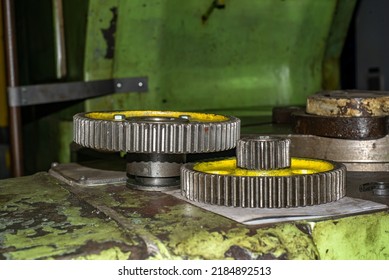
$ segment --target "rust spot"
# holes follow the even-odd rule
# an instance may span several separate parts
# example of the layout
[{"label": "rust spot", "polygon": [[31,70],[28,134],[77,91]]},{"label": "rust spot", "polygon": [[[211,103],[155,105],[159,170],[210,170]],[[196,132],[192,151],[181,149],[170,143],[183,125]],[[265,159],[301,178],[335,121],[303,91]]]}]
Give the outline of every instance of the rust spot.
[{"label": "rust spot", "polygon": [[251,254],[247,249],[240,247],[236,245],[232,245],[225,253],[225,257],[231,257],[237,260],[249,260],[253,259]]},{"label": "rust spot", "polygon": [[302,232],[311,236],[312,233],[311,228],[308,224],[296,224],[296,227]]}]

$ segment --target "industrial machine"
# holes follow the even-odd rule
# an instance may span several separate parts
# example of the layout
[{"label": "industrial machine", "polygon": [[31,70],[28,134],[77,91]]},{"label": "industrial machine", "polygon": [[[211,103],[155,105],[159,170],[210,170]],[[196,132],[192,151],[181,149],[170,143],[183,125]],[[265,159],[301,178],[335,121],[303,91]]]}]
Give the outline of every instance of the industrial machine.
[{"label": "industrial machine", "polygon": [[[8,100],[11,119],[12,171],[18,177],[0,180],[0,259],[356,259],[389,259],[389,116],[389,96],[387,92],[339,90],[339,57],[355,1],[184,1],[80,1],[55,1],[16,4],[16,15],[22,19],[18,24],[42,40],[28,41],[25,33],[19,33],[20,80],[8,80]],[[52,35],[40,31],[48,17],[41,16],[33,25],[23,14],[32,9],[39,15],[50,12]],[[4,1],[5,22],[13,22],[10,1]],[[7,44],[7,55],[14,49]],[[39,45],[51,40],[56,44]]]}]

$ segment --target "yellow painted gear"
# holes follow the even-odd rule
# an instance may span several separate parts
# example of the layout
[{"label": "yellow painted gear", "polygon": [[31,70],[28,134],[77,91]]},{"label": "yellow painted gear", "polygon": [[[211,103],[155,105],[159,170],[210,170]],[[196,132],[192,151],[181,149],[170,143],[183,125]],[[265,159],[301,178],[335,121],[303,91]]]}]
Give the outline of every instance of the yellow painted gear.
[{"label": "yellow painted gear", "polygon": [[236,143],[240,136],[240,121],[237,117],[203,113],[168,111],[111,111],[109,112],[96,112],[82,113],[78,114],[73,117],[74,125],[74,141],[81,146],[99,150],[112,151],[123,151],[129,153],[153,153],[176,154],[196,153],[217,152],[235,148]]},{"label": "yellow painted gear", "polygon": [[268,170],[250,170],[237,167],[236,162],[236,158],[230,158],[221,160],[204,162],[196,163],[193,168],[196,171],[212,174],[228,175],[235,176],[290,176],[302,174],[313,174],[322,172],[326,172],[334,169],[334,165],[327,161],[317,159],[297,158],[291,157],[291,166],[287,168]]}]

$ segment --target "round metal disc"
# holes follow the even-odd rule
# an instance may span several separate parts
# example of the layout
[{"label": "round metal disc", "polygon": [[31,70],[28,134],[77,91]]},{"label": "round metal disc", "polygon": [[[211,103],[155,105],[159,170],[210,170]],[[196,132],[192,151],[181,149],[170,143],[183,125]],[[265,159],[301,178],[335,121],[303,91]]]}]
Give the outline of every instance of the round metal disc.
[{"label": "round metal disc", "polygon": [[292,127],[294,133],[327,137],[354,140],[362,140],[377,139],[383,137],[388,134],[388,117],[383,116],[379,117],[346,117],[338,116],[340,117],[319,116],[303,113],[295,113],[291,116],[293,117]]},{"label": "round metal disc", "polygon": [[306,112],[310,114],[322,116],[333,116],[356,117],[386,116],[389,115],[389,92],[375,91],[369,91],[349,90],[347,91],[330,91],[320,92],[308,97],[307,102]]}]

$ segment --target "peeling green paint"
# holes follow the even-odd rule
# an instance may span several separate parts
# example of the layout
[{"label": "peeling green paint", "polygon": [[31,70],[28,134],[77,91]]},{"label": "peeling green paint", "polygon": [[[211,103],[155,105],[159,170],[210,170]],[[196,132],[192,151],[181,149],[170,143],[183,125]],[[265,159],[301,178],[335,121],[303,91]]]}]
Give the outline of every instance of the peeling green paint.
[{"label": "peeling green paint", "polygon": [[376,260],[389,259],[389,213],[381,212],[375,214],[354,216],[342,219],[324,221],[316,223],[313,233],[313,238],[317,246],[321,259],[341,259],[345,260],[352,259],[367,259]]},{"label": "peeling green paint", "polygon": [[199,208],[167,194],[156,192],[145,192],[129,189],[124,185],[107,185],[96,187],[77,187],[64,184],[45,173],[39,173],[33,176],[0,181],[0,259],[148,259],[152,260],[169,259],[343,259],[389,259],[388,247],[389,241],[389,214],[385,212],[373,214],[367,214],[339,219],[313,222],[285,223],[259,227],[243,225],[226,218]]},{"label": "peeling green paint", "polygon": [[[3,194],[7,194],[7,207],[2,207],[2,225],[9,230],[0,232],[0,251],[6,259],[43,259],[61,257],[74,253],[81,247],[91,241],[98,243],[104,243],[108,241],[121,242],[127,246],[135,244],[130,240],[126,240],[121,229],[117,227],[116,223],[100,217],[93,212],[93,208],[84,209],[70,193],[61,187],[57,181],[43,172],[33,176],[7,180],[2,181],[0,188]],[[129,252],[112,254],[109,249],[98,252],[99,257],[108,259],[114,256],[120,256],[129,255]],[[90,215],[86,217],[84,212],[90,211]]]},{"label": "peeling green paint", "polygon": [[314,245],[311,239],[300,231],[293,225],[286,224],[264,229],[258,229],[254,235],[250,233],[250,230],[246,228],[234,228],[226,232],[222,232],[201,230],[196,232],[187,233],[185,238],[176,233],[172,233],[170,246],[174,248],[175,255],[186,255],[196,259],[232,259],[237,257],[255,259],[267,258],[282,259],[317,259],[318,255]]},{"label": "peeling green paint", "polygon": [[84,256],[76,257],[75,260],[104,260],[111,259],[109,260],[120,259],[129,259],[131,254],[131,252],[129,252],[123,253],[120,248],[116,247],[113,247],[106,250],[101,251],[99,254],[89,254]]}]

